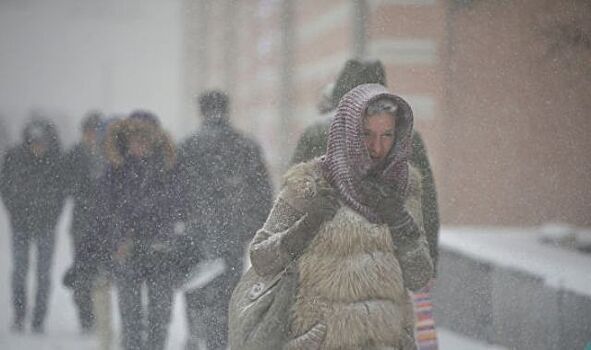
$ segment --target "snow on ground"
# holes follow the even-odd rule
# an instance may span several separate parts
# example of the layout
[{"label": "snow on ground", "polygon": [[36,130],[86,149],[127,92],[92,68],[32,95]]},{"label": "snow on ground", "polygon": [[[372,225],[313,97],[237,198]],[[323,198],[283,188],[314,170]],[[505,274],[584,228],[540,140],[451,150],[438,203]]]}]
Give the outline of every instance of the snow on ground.
[{"label": "snow on ground", "polygon": [[[71,245],[68,232],[72,205],[68,202],[58,228],[52,275],[52,289],[45,326],[45,335],[35,335],[30,333],[30,320],[26,323],[27,331],[21,334],[11,333],[10,328],[12,320],[12,310],[10,284],[11,269],[12,271],[10,232],[4,208],[0,205],[0,311],[0,350],[26,350],[30,349],[41,350],[93,350],[98,349],[98,343],[96,337],[92,335],[82,335],[79,331],[76,309],[73,303],[71,291],[65,288],[61,282],[62,276],[72,262]],[[168,350],[181,350],[185,337],[185,324],[182,298],[177,296],[168,344]],[[28,296],[29,300],[28,307],[31,311],[34,299],[31,292],[34,288],[33,271],[35,264],[30,263]],[[116,305],[113,305],[114,323],[118,322]],[[116,302],[116,296],[113,292],[113,301]],[[117,323],[113,328],[117,332]]]},{"label": "snow on ground", "polygon": [[440,246],[450,250],[459,252],[477,260],[526,272],[544,279],[549,286],[560,288],[583,295],[591,295],[591,275],[587,272],[591,264],[591,255],[541,242],[542,234],[534,229],[514,228],[503,228],[465,227],[457,228],[447,227],[442,230],[440,240]]},{"label": "snow on ground", "polygon": [[[12,267],[11,256],[10,233],[6,215],[1,205],[0,207],[0,311],[0,350],[95,350],[99,348],[96,336],[80,334],[75,310],[70,291],[63,287],[61,283],[61,278],[71,262],[71,246],[68,232],[71,210],[71,203],[69,203],[59,224],[52,280],[52,290],[46,324],[45,335],[34,335],[29,332],[30,325],[27,323],[27,332],[20,334],[15,334],[10,331],[10,326],[12,319],[12,308],[10,298],[10,275]],[[172,323],[170,329],[167,350],[182,350],[186,335],[184,313],[184,302],[180,294],[177,294]],[[439,329],[441,350],[500,350],[501,348],[480,343],[443,329]],[[117,333],[117,308],[113,304],[113,310],[115,317],[115,330]],[[29,292],[34,285],[31,271],[29,277]],[[29,295],[29,307],[32,303],[32,295]]]},{"label": "snow on ground", "polygon": [[495,345],[491,345],[480,342],[458,334],[443,328],[438,328],[439,346],[440,350],[504,350],[505,348]]}]

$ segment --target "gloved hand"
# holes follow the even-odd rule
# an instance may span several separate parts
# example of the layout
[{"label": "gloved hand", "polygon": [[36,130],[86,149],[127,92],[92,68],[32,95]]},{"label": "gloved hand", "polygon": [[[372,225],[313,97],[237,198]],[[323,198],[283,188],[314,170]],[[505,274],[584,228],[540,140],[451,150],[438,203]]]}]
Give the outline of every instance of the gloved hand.
[{"label": "gloved hand", "polygon": [[338,210],[340,206],[335,190],[328,185],[324,186],[319,186],[316,190],[316,194],[309,199],[305,208],[303,208],[306,216],[303,223],[309,230],[315,230],[324,222],[331,220]]},{"label": "gloved hand", "polygon": [[363,179],[361,185],[362,189],[366,196],[367,200],[366,204],[374,209],[381,216],[382,220],[390,226],[397,226],[405,219],[407,214],[404,206],[405,200],[405,196],[401,193],[391,184],[387,184],[375,177]]},{"label": "gloved hand", "polygon": [[313,197],[309,198],[304,209],[304,214],[299,220],[295,222],[293,226],[287,230],[282,242],[284,249],[294,257],[298,255],[316,235],[321,224],[332,219],[340,207],[335,191],[329,187],[322,187],[317,189],[316,193]]},{"label": "gloved hand", "polygon": [[301,336],[292,340],[285,345],[284,350],[319,350],[325,338],[327,330],[327,326],[323,323],[317,323],[307,332]]},{"label": "gloved hand", "polygon": [[383,221],[388,225],[393,236],[394,241],[399,244],[411,241],[418,238],[420,234],[420,230],[405,206],[405,196],[391,184],[387,184],[376,178],[367,178],[362,183],[362,187],[369,201],[368,205],[372,207],[379,214]]}]

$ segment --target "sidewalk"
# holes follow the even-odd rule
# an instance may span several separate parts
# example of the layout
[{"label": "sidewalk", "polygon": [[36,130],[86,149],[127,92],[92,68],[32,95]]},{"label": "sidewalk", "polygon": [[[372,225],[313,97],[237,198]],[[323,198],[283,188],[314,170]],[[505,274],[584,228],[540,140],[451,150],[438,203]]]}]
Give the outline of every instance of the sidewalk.
[{"label": "sidewalk", "polygon": [[[10,302],[10,274],[11,266],[10,237],[7,219],[0,205],[0,310],[4,310],[0,314],[0,349],[7,350],[95,350],[98,346],[96,337],[87,335],[81,335],[78,330],[78,324],[70,291],[64,288],[61,283],[61,278],[71,261],[71,251],[69,237],[67,229],[70,222],[63,217],[59,225],[54,266],[52,277],[52,289],[49,310],[45,335],[34,335],[29,332],[21,334],[14,334],[9,331],[12,313]],[[503,348],[493,346],[472,340],[445,329],[438,329],[440,344],[440,350],[502,350]],[[167,350],[181,350],[186,334],[182,295],[177,293],[169,335]],[[67,206],[66,214],[70,214],[71,207]],[[113,306],[115,313],[117,308]]]}]

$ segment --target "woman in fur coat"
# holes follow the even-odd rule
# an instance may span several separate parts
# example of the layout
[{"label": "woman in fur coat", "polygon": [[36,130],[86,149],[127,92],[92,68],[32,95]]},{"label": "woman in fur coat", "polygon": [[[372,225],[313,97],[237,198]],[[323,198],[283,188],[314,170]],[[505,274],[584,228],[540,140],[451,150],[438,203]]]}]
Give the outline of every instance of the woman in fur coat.
[{"label": "woman in fur coat", "polygon": [[409,166],[413,118],[411,108],[404,100],[377,84],[364,84],[353,89],[342,98],[330,128],[327,150],[324,156],[294,166],[285,176],[283,187],[263,228],[258,231],[251,244],[250,256],[253,269],[261,276],[275,275],[294,261],[297,279],[294,302],[290,310],[286,350],[415,349],[414,328],[414,314],[407,290],[418,290],[432,278],[433,267],[420,213],[421,183],[419,172]]}]

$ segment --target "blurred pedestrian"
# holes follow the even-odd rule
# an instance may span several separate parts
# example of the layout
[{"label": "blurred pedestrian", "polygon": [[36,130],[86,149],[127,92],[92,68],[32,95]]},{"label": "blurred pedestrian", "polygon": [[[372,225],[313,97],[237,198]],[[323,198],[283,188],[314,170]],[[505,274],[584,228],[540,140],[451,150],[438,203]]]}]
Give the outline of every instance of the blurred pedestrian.
[{"label": "blurred pedestrian", "polygon": [[230,125],[229,114],[229,97],[221,91],[210,91],[201,95],[198,100],[201,113],[203,117],[201,129],[182,144],[180,154],[181,174],[190,205],[187,215],[187,230],[197,243],[195,253],[212,262],[217,262],[226,269],[207,284],[188,291],[185,295],[189,328],[189,338],[187,342],[187,349],[197,349],[200,338],[206,342],[208,350],[226,349],[227,339],[227,319],[228,305],[232,290],[242,274],[246,247],[255,232],[263,223],[271,206],[272,190],[269,177],[260,148],[254,141],[242,135]]},{"label": "blurred pedestrian", "polygon": [[[110,126],[106,142],[107,171],[101,182],[101,193],[105,214],[101,216],[101,231],[111,233],[113,271],[117,288],[124,350],[160,350],[165,348],[173,301],[173,287],[171,277],[173,268],[169,262],[171,246],[174,239],[174,229],[176,201],[175,180],[176,163],[174,145],[154,114],[146,111],[135,111],[129,117]],[[147,308],[143,308],[142,297],[145,289],[148,301]]]},{"label": "blurred pedestrian", "polygon": [[32,330],[36,333],[43,333],[51,284],[51,277],[55,240],[55,229],[64,204],[65,197],[61,148],[57,132],[53,123],[48,120],[39,118],[28,123],[23,131],[23,142],[7,151],[4,159],[0,184],[0,192],[9,214],[12,233],[13,270],[12,277],[12,299],[14,310],[14,317],[12,327],[14,331],[23,331],[27,307],[27,290],[26,285],[29,266],[29,255],[30,247],[35,245],[37,249],[36,295],[32,318]]},{"label": "blurred pedestrian", "polygon": [[[374,83],[386,86],[387,82],[385,70],[380,60],[367,60],[350,59],[344,66],[334,84],[329,84],[323,93],[319,107],[322,119],[306,128],[299,140],[292,158],[292,164],[304,162],[323,155],[326,149],[329,127],[336,112],[336,107],[341,98],[349,91],[360,84]],[[413,128],[412,139],[412,154],[409,159],[410,163],[420,171],[422,181],[422,208],[423,222],[429,245],[430,254],[434,265],[434,277],[436,276],[438,259],[438,240],[440,223],[436,189],[434,179],[425,144],[419,132]],[[413,297],[417,314],[417,330],[420,349],[427,350],[437,349],[437,339],[432,312],[431,297],[430,291],[434,283],[434,279],[422,290],[417,292]]]},{"label": "blurred pedestrian", "polygon": [[99,178],[103,175],[105,168],[104,159],[97,133],[102,121],[102,115],[96,111],[91,111],[86,115],[81,124],[82,140],[71,149],[66,155],[64,165],[64,172],[67,177],[67,191],[73,198],[74,207],[70,232],[74,249],[74,259],[72,267],[67,271],[64,281],[73,288],[74,300],[77,307],[80,326],[83,332],[89,332],[93,330],[95,320],[92,301],[92,286],[96,275],[97,267],[95,263],[90,266],[82,263],[91,257],[84,257],[83,254],[92,254],[96,252],[88,252],[85,244],[80,244],[87,241],[98,239],[96,220],[99,191]]},{"label": "blurred pedestrian", "polygon": [[[111,287],[112,283],[112,245],[109,227],[110,214],[106,210],[109,206],[105,196],[100,192],[95,200],[93,213],[89,213],[89,218],[96,228],[80,238],[73,268],[73,279],[75,284],[79,276],[83,283],[89,281],[91,292],[92,311],[94,318],[94,322],[100,350],[109,350],[113,348],[112,309]],[[101,122],[96,131],[96,141],[100,154],[104,158],[110,128],[117,123],[120,119],[112,117]]]},{"label": "blurred pedestrian", "polygon": [[[272,278],[290,267],[297,277],[292,306],[288,308],[289,315],[271,315],[278,322],[286,322],[285,333],[276,335],[285,339],[282,348],[287,350],[354,349],[415,349],[413,308],[407,290],[420,290],[432,277],[432,264],[422,223],[420,173],[409,164],[413,118],[411,108],[404,100],[377,84],[363,84],[348,92],[341,100],[331,124],[325,156],[294,165],[285,175],[283,187],[265,224],[257,233],[250,246],[250,258],[256,275]],[[240,317],[244,309],[234,308],[231,317],[232,334],[245,334],[238,327],[256,327]]]}]

